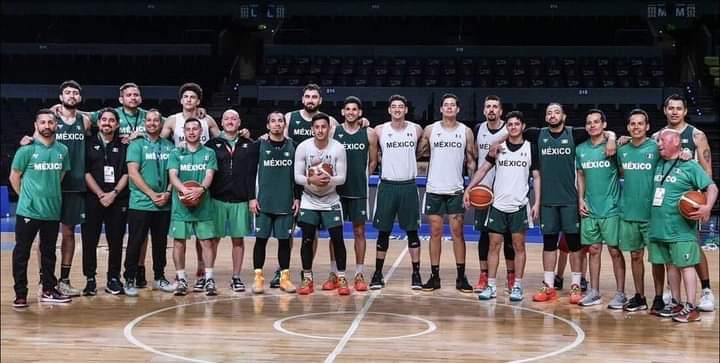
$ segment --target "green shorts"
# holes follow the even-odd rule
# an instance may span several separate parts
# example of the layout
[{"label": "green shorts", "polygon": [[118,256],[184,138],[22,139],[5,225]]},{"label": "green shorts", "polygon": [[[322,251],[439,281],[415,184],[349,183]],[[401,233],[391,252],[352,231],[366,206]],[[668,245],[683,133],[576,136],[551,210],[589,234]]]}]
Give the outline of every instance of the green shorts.
[{"label": "green shorts", "polygon": [[586,217],[581,219],[581,243],[584,245],[590,245],[600,243],[604,243],[608,246],[614,247],[618,247],[619,215],[606,218],[600,218]]},{"label": "green shorts", "polygon": [[207,240],[216,238],[217,235],[214,224],[212,220],[206,221],[194,221],[190,222],[182,221],[171,221],[171,235],[174,239],[185,240],[195,236],[200,240]]},{"label": "green shorts", "polygon": [[577,205],[567,205],[565,206],[541,206],[541,228],[543,234],[554,234],[562,232],[567,233],[578,233],[579,225],[579,217]]},{"label": "green shorts", "polygon": [[250,230],[250,215],[248,207],[248,202],[236,202],[238,203],[220,201],[220,200],[213,199],[214,224],[216,229],[217,235],[220,238],[228,236],[233,238],[244,237],[248,235]]},{"label": "green shorts", "polygon": [[255,218],[255,234],[256,238],[269,238],[272,236],[278,239],[286,239],[291,238],[294,227],[294,216],[291,214],[270,214],[260,212]]},{"label": "green shorts", "polygon": [[623,251],[634,251],[642,249],[648,245],[649,233],[649,222],[627,221],[621,219],[619,223],[619,248]]},{"label": "green shorts", "polygon": [[398,220],[400,228],[406,231],[415,231],[419,229],[420,220],[419,201],[418,192],[415,180],[403,181],[393,181],[381,180],[378,186],[375,202],[373,221],[373,226],[380,231],[391,231],[396,216]]},{"label": "green shorts", "polygon": [[653,264],[672,264],[679,268],[694,266],[700,263],[700,249],[696,241],[674,242],[667,243],[662,241],[652,240],[648,243],[649,261]]},{"label": "green shorts", "polygon": [[85,223],[85,205],[86,193],[82,192],[62,191],[61,217],[60,220],[62,224],[74,226],[76,225]]},{"label": "green shorts", "polygon": [[365,198],[347,198],[341,197],[342,210],[344,219],[353,223],[363,223],[367,220],[368,212],[368,200]]},{"label": "green shorts", "polygon": [[494,207],[491,207],[489,213],[487,227],[488,231],[493,233],[504,234],[508,232],[513,233],[524,233],[528,228],[528,220],[527,209],[524,205],[520,210],[512,213],[506,213],[499,210]]},{"label": "green shorts", "polygon": [[444,195],[431,193],[425,193],[423,200],[423,209],[426,215],[441,215],[464,214],[465,211],[463,203],[463,194]]},{"label": "green shorts", "polygon": [[336,206],[334,206],[332,210],[319,210],[301,209],[298,218],[298,223],[305,223],[316,226],[320,229],[328,229],[339,226],[342,226],[343,222],[342,209],[340,203]]},{"label": "green shorts", "polygon": [[475,208],[474,217],[474,230],[484,232],[488,231],[486,224],[488,213],[491,207],[484,209],[479,209]]}]

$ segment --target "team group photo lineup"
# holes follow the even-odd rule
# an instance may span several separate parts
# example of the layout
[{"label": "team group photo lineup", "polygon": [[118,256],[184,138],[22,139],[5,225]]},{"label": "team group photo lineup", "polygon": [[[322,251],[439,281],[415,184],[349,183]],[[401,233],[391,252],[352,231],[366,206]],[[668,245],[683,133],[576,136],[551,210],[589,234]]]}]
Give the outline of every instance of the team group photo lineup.
[{"label": "team group photo lineup", "polygon": [[[15,36],[3,36],[1,267],[2,362],[111,360],[147,362],[292,361],[661,361],[711,362],[720,358],[718,223],[718,175],[720,75],[718,17],[707,3],[634,4],[648,24],[629,26],[609,4],[573,10],[610,21],[571,35],[575,14],[554,20],[567,4],[555,4],[549,10],[527,1],[519,24],[483,15],[421,15],[440,4],[382,1],[368,8],[355,2],[333,4],[315,16],[318,4],[235,4],[219,1],[238,13],[230,20],[213,9],[187,8],[208,15],[112,16],[133,9],[172,15],[181,7],[167,3],[89,9],[85,0],[71,5],[45,30],[33,30],[25,20],[43,18],[44,11],[15,2],[3,7],[3,18],[20,29]],[[97,19],[119,19],[126,30],[99,31],[119,38],[38,45],[31,40],[74,34],[87,13],[108,12]],[[524,51],[513,34],[486,41],[478,35],[495,27],[500,31],[523,30],[529,45]],[[473,38],[477,45],[449,47],[434,30],[456,27],[458,45]],[[510,10],[463,2],[449,13],[485,9],[498,16]],[[33,65],[43,70],[26,83],[12,74]],[[638,45],[601,46],[604,32],[614,29],[614,42]],[[131,34],[148,36],[149,44],[123,44]],[[637,31],[648,27],[656,37],[652,47]],[[61,60],[65,56],[90,64],[85,71]],[[543,34],[568,37],[551,46]],[[183,29],[180,37],[161,33],[161,28]],[[408,41],[407,49],[393,45],[416,36],[429,39]],[[91,79],[102,72],[114,73],[105,82]],[[352,29],[367,32],[368,43],[353,35]],[[54,64],[37,64],[54,52]],[[228,23],[216,34],[213,22]],[[691,39],[691,45],[662,41]],[[368,15],[338,15],[348,10]],[[584,36],[589,45],[574,45]]]}]

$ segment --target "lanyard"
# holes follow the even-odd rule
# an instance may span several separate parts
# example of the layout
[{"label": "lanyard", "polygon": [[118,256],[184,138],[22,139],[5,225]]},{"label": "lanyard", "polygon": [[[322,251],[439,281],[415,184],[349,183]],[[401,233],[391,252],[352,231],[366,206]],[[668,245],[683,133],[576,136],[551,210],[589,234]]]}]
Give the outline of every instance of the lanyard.
[{"label": "lanyard", "polygon": [[[677,158],[676,158],[673,163],[669,170],[666,172],[660,182],[661,187],[662,186],[664,182],[669,175],[670,173],[676,165],[679,159]],[[664,169],[666,161],[664,159],[663,164],[663,166],[661,170],[661,172],[665,170]]]},{"label": "lanyard", "polygon": [[128,125],[130,125],[131,129],[131,131],[136,131],[138,125],[140,112],[139,111],[139,110],[136,111],[135,120],[135,122],[131,125],[129,121],[130,117],[125,111],[123,107],[122,110],[122,112],[124,116],[128,121]]}]

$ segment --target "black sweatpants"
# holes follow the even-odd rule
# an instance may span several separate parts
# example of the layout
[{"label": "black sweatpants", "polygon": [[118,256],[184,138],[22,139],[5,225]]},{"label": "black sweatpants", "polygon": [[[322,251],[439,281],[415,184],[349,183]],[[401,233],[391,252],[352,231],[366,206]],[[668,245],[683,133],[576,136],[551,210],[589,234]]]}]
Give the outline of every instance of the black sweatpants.
[{"label": "black sweatpants", "polygon": [[28,288],[27,271],[28,263],[30,256],[32,244],[39,231],[40,242],[41,264],[41,277],[43,290],[48,290],[54,288],[58,282],[54,274],[56,259],[56,245],[58,237],[59,227],[59,221],[49,221],[39,220],[17,215],[15,228],[16,244],[13,250],[12,259],[12,265],[13,275],[15,283],[14,288],[17,297],[27,297]]},{"label": "black sweatpants", "polygon": [[132,209],[128,211],[127,223],[128,221],[128,241],[126,249],[125,264],[125,280],[135,279],[139,263],[139,258],[142,245],[150,231],[151,237],[153,266],[154,276],[154,280],[158,280],[164,277],[164,272],[166,265],[166,259],[167,239],[169,230],[171,211],[145,211]]},{"label": "black sweatpants", "polygon": [[81,225],[81,230],[83,250],[83,274],[88,278],[96,276],[97,266],[97,248],[103,224],[105,225],[105,233],[108,244],[109,253],[107,279],[116,278],[120,279],[120,273],[122,262],[122,254],[123,240],[127,218],[127,213],[128,199],[116,199],[110,206],[105,207],[100,204],[98,197],[92,193],[88,193],[86,200],[86,222]]}]

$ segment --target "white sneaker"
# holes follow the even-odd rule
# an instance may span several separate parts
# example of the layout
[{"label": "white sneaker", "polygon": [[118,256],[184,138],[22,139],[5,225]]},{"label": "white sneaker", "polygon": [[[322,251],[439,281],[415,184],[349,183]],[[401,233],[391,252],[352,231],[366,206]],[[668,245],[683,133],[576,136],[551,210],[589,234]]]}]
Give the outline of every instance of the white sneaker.
[{"label": "white sneaker", "polygon": [[621,310],[626,303],[627,303],[627,299],[624,293],[618,291],[616,293],[611,301],[608,306],[609,309],[617,310]]},{"label": "white sneaker", "polygon": [[164,292],[171,293],[175,291],[175,284],[172,283],[163,277],[163,278],[154,281],[154,289],[163,291]]},{"label": "white sneaker", "polygon": [[697,306],[697,310],[705,312],[710,312],[714,311],[715,307],[715,303],[714,296],[711,289],[707,288],[702,290],[698,305]]},{"label": "white sneaker", "polygon": [[57,284],[57,290],[64,295],[72,297],[76,297],[81,295],[81,291],[78,289],[74,288],[71,284],[69,280],[63,281],[64,280],[59,280]]}]

